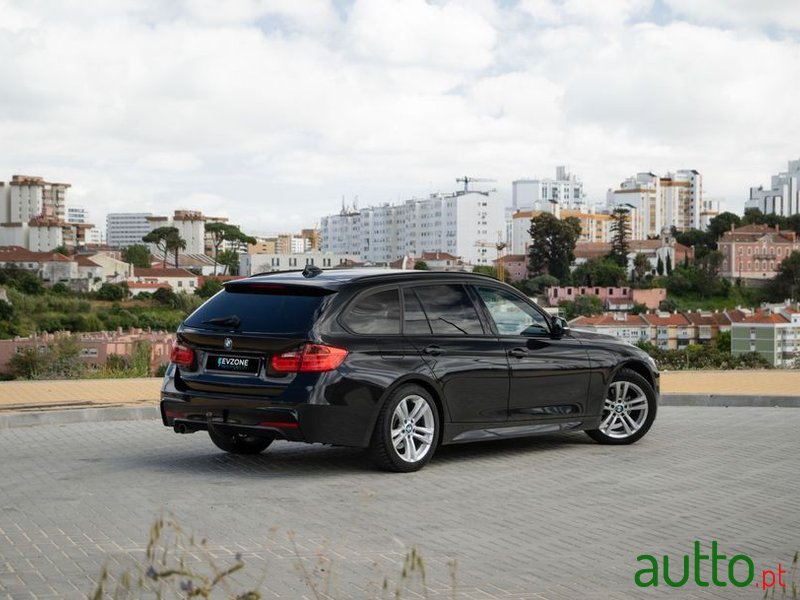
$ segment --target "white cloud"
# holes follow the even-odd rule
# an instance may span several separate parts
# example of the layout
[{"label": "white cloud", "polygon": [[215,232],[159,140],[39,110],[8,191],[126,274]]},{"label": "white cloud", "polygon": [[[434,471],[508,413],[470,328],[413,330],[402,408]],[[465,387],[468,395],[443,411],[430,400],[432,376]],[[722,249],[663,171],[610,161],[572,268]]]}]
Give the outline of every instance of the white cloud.
[{"label": "white cloud", "polygon": [[[224,214],[256,231],[274,231],[311,223],[358,194],[362,205],[453,189],[455,176],[495,177],[503,194],[515,177],[552,175],[555,165],[566,163],[585,180],[591,199],[602,199],[605,189],[639,170],[696,167],[705,174],[706,192],[739,200],[798,154],[799,123],[792,100],[800,94],[800,42],[789,37],[777,39],[754,27],[732,31],[730,14],[692,12],[671,0],[672,10],[689,21],[646,22],[651,1],[626,0],[598,3],[525,0],[514,6],[483,0],[357,0],[341,16],[329,1],[238,0],[222,5],[201,0],[174,3],[90,0],[80,4],[39,0],[0,2],[0,82],[0,180],[24,172],[73,182],[76,199],[95,212],[147,208],[155,212],[193,207]],[[748,8],[740,4],[736,19],[744,23]]]},{"label": "white cloud", "polygon": [[723,24],[731,26],[750,28],[771,27],[779,29],[800,30],[800,4],[795,0],[705,0],[701,1],[691,0],[663,0],[668,7],[677,15],[701,23],[715,25]]}]

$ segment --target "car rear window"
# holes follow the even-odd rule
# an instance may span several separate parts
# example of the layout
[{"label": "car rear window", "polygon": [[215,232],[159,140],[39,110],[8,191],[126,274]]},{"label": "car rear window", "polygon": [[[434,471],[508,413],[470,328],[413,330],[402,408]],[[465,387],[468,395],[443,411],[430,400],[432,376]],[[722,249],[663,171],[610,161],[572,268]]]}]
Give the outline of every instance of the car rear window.
[{"label": "car rear window", "polygon": [[[249,291],[245,285],[236,288],[224,290],[210,299],[187,318],[184,324],[190,327],[202,329],[235,329],[245,332],[274,333],[303,333],[311,329],[323,302],[324,296],[319,290],[261,290],[253,289]],[[213,320],[221,320],[235,316],[240,320],[238,327],[208,323]]]}]

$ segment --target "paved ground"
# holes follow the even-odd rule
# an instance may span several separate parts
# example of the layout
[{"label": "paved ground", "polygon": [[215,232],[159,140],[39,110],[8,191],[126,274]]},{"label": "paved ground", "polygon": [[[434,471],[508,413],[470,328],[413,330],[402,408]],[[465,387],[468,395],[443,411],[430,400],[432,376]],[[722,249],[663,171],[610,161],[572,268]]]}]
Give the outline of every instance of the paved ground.
[{"label": "paved ground", "polygon": [[[150,523],[166,511],[208,543],[208,549],[224,565],[241,552],[247,568],[238,575],[236,591],[262,577],[264,598],[315,598],[298,566],[306,566],[311,582],[330,577],[330,591],[335,598],[390,597],[380,589],[385,575],[391,577],[390,592],[398,581],[406,551],[413,546],[422,554],[430,598],[490,599],[495,598],[575,599],[590,598],[761,598],[759,589],[664,587],[641,590],[633,584],[637,554],[670,555],[678,564],[695,540],[718,541],[724,554],[749,554],[758,570],[787,564],[800,545],[800,410],[771,408],[704,408],[664,407],[651,433],[634,447],[597,446],[581,434],[443,448],[425,470],[408,476],[375,472],[360,451],[278,443],[258,457],[233,457],[218,452],[203,433],[179,437],[154,421],[90,423],[10,429],[0,433],[0,600],[38,597],[81,598],[91,591],[104,562],[114,575],[143,559]],[[454,595],[449,561],[456,561]]]},{"label": "paved ground", "polygon": [[[0,411],[7,411],[72,408],[88,406],[131,405],[157,402],[161,381],[160,377],[138,379],[55,381],[22,381],[0,382]],[[662,394],[701,394],[779,396],[800,396],[800,370],[766,370],[762,371],[683,371],[662,373]]]}]

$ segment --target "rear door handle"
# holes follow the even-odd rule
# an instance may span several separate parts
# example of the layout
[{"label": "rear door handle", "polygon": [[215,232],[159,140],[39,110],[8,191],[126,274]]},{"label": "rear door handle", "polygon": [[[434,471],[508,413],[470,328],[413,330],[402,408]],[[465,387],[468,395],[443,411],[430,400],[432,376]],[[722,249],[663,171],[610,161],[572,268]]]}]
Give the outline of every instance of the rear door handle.
[{"label": "rear door handle", "polygon": [[508,354],[511,356],[517,358],[521,358],[526,357],[528,353],[526,349],[522,348],[514,348],[510,350],[509,349]]},{"label": "rear door handle", "polygon": [[443,353],[443,349],[438,346],[434,345],[429,345],[423,349],[423,352],[429,355],[433,356],[437,356]]}]

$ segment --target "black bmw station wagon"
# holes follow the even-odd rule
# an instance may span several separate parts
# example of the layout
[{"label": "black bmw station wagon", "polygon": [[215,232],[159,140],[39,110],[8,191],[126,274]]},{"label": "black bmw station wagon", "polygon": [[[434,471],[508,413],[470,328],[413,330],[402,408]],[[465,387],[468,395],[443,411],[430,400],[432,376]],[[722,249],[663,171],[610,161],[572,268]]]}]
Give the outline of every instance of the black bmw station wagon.
[{"label": "black bmw station wagon", "polygon": [[162,422],[179,434],[207,430],[214,444],[230,453],[251,454],[265,450],[274,439],[369,448],[376,463],[384,469],[404,472],[418,470],[430,460],[439,445],[584,429],[597,443],[628,444],[639,440],[650,428],[656,415],[660,376],[651,358],[638,348],[608,336],[570,330],[563,319],[548,315],[516,289],[486,276],[473,274],[369,269],[321,270],[312,266],[301,272],[277,272],[230,282],[181,324],[161,392]]}]

